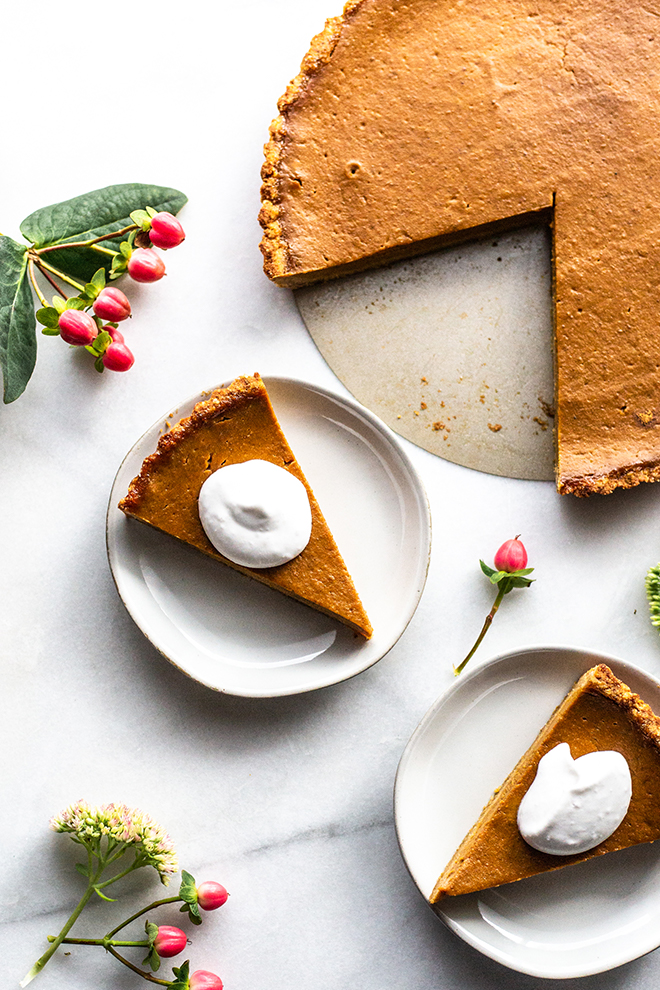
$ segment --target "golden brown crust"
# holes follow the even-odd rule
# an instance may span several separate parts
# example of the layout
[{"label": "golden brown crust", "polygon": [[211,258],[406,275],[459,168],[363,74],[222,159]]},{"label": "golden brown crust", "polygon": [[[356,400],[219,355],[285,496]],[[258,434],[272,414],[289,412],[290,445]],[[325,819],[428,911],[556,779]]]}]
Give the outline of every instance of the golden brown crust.
[{"label": "golden brown crust", "polygon": [[[641,842],[654,841],[660,837],[660,815],[656,809],[660,787],[660,719],[643,700],[613,674],[608,665],[600,664],[586,672],[572,688],[501,786],[492,796],[439,878],[430,898],[432,904],[445,897],[470,892],[553,870]],[[534,778],[539,759],[560,741],[569,742],[574,757],[599,749],[617,748],[627,757],[633,777],[633,796],[628,814],[617,830],[595,849],[569,857],[556,857],[533,850],[521,839],[516,822],[518,804]]]},{"label": "golden brown crust", "polygon": [[627,467],[605,475],[570,478],[558,478],[557,487],[560,494],[572,494],[578,497],[586,497],[596,494],[608,495],[618,488],[630,489],[643,483],[660,481],[660,464]]},{"label": "golden brown crust", "polygon": [[[314,494],[282,431],[261,378],[256,375],[237,379],[196,404],[192,412],[159,438],[156,451],[144,460],[139,475],[130,482],[129,491],[118,505],[127,515],[170,535],[242,573],[343,622],[367,639],[372,635],[372,627],[343,559]],[[207,537],[200,520],[197,505],[201,486],[209,475],[226,463],[237,463],[254,458],[265,459],[285,468],[303,484],[307,492],[312,516],[312,528],[308,545],[295,558],[275,567],[255,569],[239,565],[220,554]]]},{"label": "golden brown crust", "polygon": [[328,19],[323,30],[313,38],[308,51],[302,60],[300,72],[290,83],[278,103],[279,116],[272,121],[269,130],[270,137],[264,148],[265,161],[261,171],[262,182],[261,193],[262,204],[258,219],[264,231],[260,246],[264,259],[264,270],[268,277],[276,281],[287,275],[289,268],[288,246],[280,218],[280,169],[283,147],[287,139],[286,117],[289,111],[303,94],[310,81],[330,60],[340,37],[343,26],[349,17],[365,0],[347,0],[341,15]]},{"label": "golden brown crust", "polygon": [[234,380],[228,386],[215,390],[207,399],[197,403],[189,416],[183,419],[160,437],[155,452],[144,460],[139,475],[131,481],[127,495],[121,500],[118,507],[129,515],[136,512],[144,496],[151,475],[161,461],[165,460],[182,439],[194,432],[201,423],[214,419],[235,408],[245,401],[267,393],[258,372],[252,377],[241,377]]}]

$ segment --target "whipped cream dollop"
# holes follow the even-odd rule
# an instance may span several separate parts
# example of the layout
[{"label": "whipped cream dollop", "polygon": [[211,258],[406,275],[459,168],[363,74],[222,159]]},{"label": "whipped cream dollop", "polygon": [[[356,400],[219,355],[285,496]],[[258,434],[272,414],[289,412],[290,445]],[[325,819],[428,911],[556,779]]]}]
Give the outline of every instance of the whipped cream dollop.
[{"label": "whipped cream dollop", "polygon": [[561,743],[548,752],[539,762],[535,779],[522,799],[518,812],[518,827],[524,840],[534,848],[542,852],[560,856],[582,853],[598,845],[612,834],[626,815],[631,798],[632,784],[628,763],[623,755],[614,751],[598,751],[589,753],[573,760],[568,743]]},{"label": "whipped cream dollop", "polygon": [[265,568],[278,566],[296,557],[310,540],[312,521],[311,509],[306,489],[299,479],[285,469],[268,461],[255,459],[222,467],[209,476],[201,487],[198,503],[200,521],[209,540],[218,551],[234,563],[253,568]]}]

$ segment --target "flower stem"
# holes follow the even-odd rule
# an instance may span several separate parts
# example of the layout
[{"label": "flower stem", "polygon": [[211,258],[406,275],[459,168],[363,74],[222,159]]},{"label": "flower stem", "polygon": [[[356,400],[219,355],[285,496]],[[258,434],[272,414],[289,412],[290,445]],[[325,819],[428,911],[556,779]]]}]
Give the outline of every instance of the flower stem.
[{"label": "flower stem", "polygon": [[146,980],[152,983],[165,986],[170,986],[172,981],[162,980],[145,971],[134,965],[117,952],[112,946],[109,946],[108,951],[118,960],[134,972],[142,977]]},{"label": "flower stem", "polygon": [[30,258],[28,262],[28,272],[31,283],[43,307],[47,307],[48,303],[45,297],[39,288],[36,279],[33,260]]},{"label": "flower stem", "polygon": [[69,298],[64,291],[59,287],[55,281],[42,266],[38,264],[37,266],[40,272],[57,292],[65,299]]},{"label": "flower stem", "polygon": [[58,936],[54,937],[52,943],[46,951],[37,961],[21,982],[19,987],[24,988],[37,976],[47,963],[65,938],[91,897],[95,890],[96,883],[102,873],[103,865],[100,865],[94,877],[90,882],[84,894]]},{"label": "flower stem", "polygon": [[84,241],[78,241],[66,242],[48,246],[36,250],[36,254],[41,255],[50,252],[68,248],[90,247],[103,240],[120,238],[127,233],[137,229],[137,224],[130,224],[122,229]]},{"label": "flower stem", "polygon": [[[131,947],[149,947],[149,943],[147,940],[133,941],[109,939],[107,936],[99,939],[72,938],[66,937],[62,939],[60,944],[71,944],[101,946],[108,949],[112,946]],[[55,937],[49,935],[48,942],[55,942]]]},{"label": "flower stem", "polygon": [[508,583],[508,579],[504,579],[499,586],[498,592],[491,610],[487,616],[481,631],[475,643],[470,651],[458,667],[454,667],[454,673],[456,677],[460,674],[474,654],[485,636],[502,601],[504,596],[509,589]]},{"label": "flower stem", "polygon": [[131,916],[111,931],[107,933],[106,938],[111,939],[115,934],[146,913],[160,906],[165,904],[177,902],[182,900],[181,896],[175,895],[174,896],[157,900],[142,909]]},{"label": "flower stem", "polygon": [[77,282],[61,271],[45,262],[39,257],[37,263],[40,270],[47,270],[63,281],[80,291],[84,291],[84,286]]}]

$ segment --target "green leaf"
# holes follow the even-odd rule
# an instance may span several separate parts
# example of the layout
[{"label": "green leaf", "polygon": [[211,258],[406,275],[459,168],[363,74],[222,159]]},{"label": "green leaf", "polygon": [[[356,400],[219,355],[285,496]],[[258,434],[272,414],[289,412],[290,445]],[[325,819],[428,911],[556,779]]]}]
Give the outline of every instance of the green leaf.
[{"label": "green leaf", "polygon": [[[36,211],[21,223],[21,233],[38,248],[65,242],[89,240],[121,229],[131,223],[130,213],[138,209],[144,209],[146,203],[155,203],[159,209],[176,214],[187,201],[187,196],[175,189],[139,183],[127,183],[103,188]],[[63,249],[52,253],[57,260],[57,267],[69,275],[89,282],[101,264],[109,272],[113,258],[88,247]],[[114,240],[101,242],[107,248],[118,250],[119,242]]]},{"label": "green leaf", "polygon": [[144,230],[148,230],[151,226],[149,214],[143,209],[133,211],[130,215],[130,219],[136,224]]},{"label": "green leaf", "polygon": [[96,894],[103,900],[109,902],[114,902],[118,899],[110,897],[106,895],[100,890],[96,886],[94,889]]},{"label": "green leaf", "polygon": [[27,273],[27,248],[4,235],[0,235],[0,364],[3,372],[4,402],[9,403],[18,398],[24,391],[34,369],[37,354],[36,335],[36,323],[33,297]]},{"label": "green leaf", "polygon": [[533,579],[523,578],[525,577],[512,576],[514,577],[510,577],[511,585],[512,588],[527,588],[533,583]]},{"label": "green leaf", "polygon": [[496,571],[490,576],[490,580],[492,584],[496,585],[500,583],[504,578],[508,577],[508,573],[503,571]]},{"label": "green leaf", "polygon": [[43,335],[54,336],[59,336],[60,334],[59,329],[45,328],[41,331]]},{"label": "green leaf", "polygon": [[57,329],[59,316],[58,311],[53,307],[43,307],[36,311],[36,318],[41,324],[50,329]]},{"label": "green leaf", "polygon": [[482,570],[484,574],[490,578],[494,573],[495,575],[495,570],[487,565],[485,563],[483,560],[480,560],[480,565]]},{"label": "green leaf", "polygon": [[153,946],[158,934],[158,925],[147,920],[145,924],[145,930],[150,947]]},{"label": "green leaf", "polygon": [[65,305],[65,309],[85,310],[89,306],[90,300],[76,296],[72,296],[67,299]]},{"label": "green leaf", "polygon": [[53,300],[53,307],[60,315],[66,308],[66,300],[59,296],[54,296],[52,302]]},{"label": "green leaf", "polygon": [[196,883],[194,877],[186,871],[182,869],[181,874],[182,878],[179,891],[179,895],[185,902],[197,904],[197,896]]},{"label": "green leaf", "polygon": [[143,960],[143,965],[149,965],[152,971],[156,972],[160,968],[161,960],[159,955],[155,948],[152,947],[147,955]]},{"label": "green leaf", "polygon": [[[150,219],[154,217],[157,213],[163,211],[161,210],[157,210],[150,206],[147,206],[146,211]],[[171,211],[167,211],[165,212],[169,212]]]},{"label": "green leaf", "polygon": [[75,864],[75,869],[83,876],[87,878],[89,877],[89,872],[87,866],[79,863]]}]

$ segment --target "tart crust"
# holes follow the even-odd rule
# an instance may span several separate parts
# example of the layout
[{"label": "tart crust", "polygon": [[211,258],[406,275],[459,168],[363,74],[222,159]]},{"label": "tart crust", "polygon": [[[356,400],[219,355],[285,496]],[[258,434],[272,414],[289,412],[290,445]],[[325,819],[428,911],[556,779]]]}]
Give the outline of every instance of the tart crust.
[{"label": "tart crust", "polygon": [[[439,878],[430,899],[432,904],[445,897],[474,892],[567,866],[634,845],[654,841],[660,837],[660,719],[644,701],[613,674],[608,666],[601,664],[587,671],[577,682],[499,789],[494,794]],[[522,839],[517,826],[518,805],[533,781],[540,758],[561,742],[568,742],[574,759],[591,751],[612,749],[622,753],[628,762],[632,778],[632,796],[627,815],[612,835],[593,849],[575,856],[553,856],[535,850]]]},{"label": "tart crust", "polygon": [[576,6],[568,0],[540,0],[532,9],[520,0],[458,4],[446,0],[349,0],[341,16],[329,19],[302,62],[301,69],[280,100],[264,155],[261,220],[265,273],[276,282],[291,288],[346,274],[533,221],[552,222],[555,275],[557,489],[563,494],[603,494],[660,479],[660,340],[656,330],[660,272],[656,259],[660,232],[656,206],[660,193],[655,164],[660,154],[660,81],[654,47],[655,15],[637,0],[624,10],[611,0]]},{"label": "tart crust", "polygon": [[[118,506],[125,513],[196,548],[204,553],[265,584],[338,619],[366,638],[371,636],[372,628],[349,573],[315,497],[278,423],[264,384],[259,375],[237,379],[196,404],[190,416],[183,419],[160,437],[156,451],[145,459],[139,474]],[[219,554],[206,536],[199,519],[197,502],[201,486],[209,475],[226,464],[238,463],[255,458],[271,461],[289,471],[305,485],[312,510],[312,530],[309,543],[297,557],[277,567],[255,569],[236,564]]]}]

